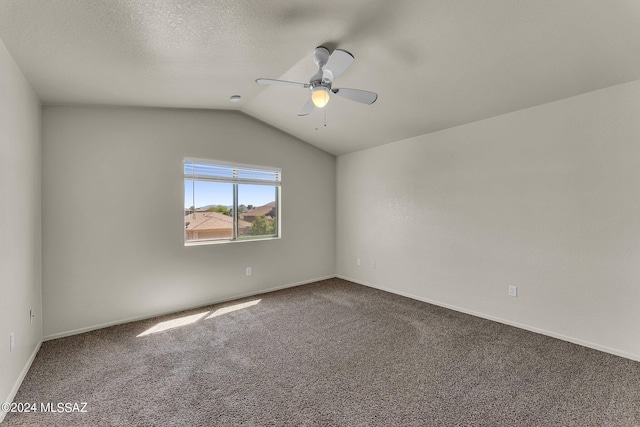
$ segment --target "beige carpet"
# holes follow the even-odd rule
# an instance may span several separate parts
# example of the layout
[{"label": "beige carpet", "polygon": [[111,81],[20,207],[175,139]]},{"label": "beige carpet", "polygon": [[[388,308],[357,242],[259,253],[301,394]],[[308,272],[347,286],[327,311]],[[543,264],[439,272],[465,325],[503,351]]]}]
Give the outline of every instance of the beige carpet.
[{"label": "beige carpet", "polygon": [[[14,401],[37,403],[38,413],[8,413],[6,426],[82,425],[161,426],[461,426],[640,426],[640,363],[337,279],[333,279],[291,289],[87,333],[44,343]],[[40,404],[86,402],[86,412],[42,413]]]}]

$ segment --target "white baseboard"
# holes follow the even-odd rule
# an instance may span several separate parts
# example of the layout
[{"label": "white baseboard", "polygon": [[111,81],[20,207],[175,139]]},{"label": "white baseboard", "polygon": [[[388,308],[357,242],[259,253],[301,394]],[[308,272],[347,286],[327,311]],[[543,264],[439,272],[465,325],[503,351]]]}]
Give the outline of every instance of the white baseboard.
[{"label": "white baseboard", "polygon": [[[42,341],[39,341],[20,373],[9,394],[4,400],[0,400],[0,402],[4,402],[11,403],[15,397],[21,385],[33,362],[42,344]],[[0,423],[2,423],[5,417],[7,412],[0,409]]]},{"label": "white baseboard", "polygon": [[399,291],[381,286],[374,285],[363,281],[340,275],[335,277],[362,285],[424,302],[456,311],[482,318],[522,329],[579,345],[632,360],[640,362],[640,356],[623,351],[565,335],[524,324],[467,309],[441,302]]},{"label": "white baseboard", "polygon": [[246,293],[209,301],[198,305],[181,308],[169,311],[165,311],[134,317],[122,319],[114,321],[86,327],[57,333],[45,336],[42,341],[47,341],[51,340],[79,334],[112,326],[148,319],[173,313],[181,311],[189,310],[225,302],[252,296],[259,295],[275,291],[307,284],[336,277],[335,275],[331,275],[279,286],[253,292]]}]

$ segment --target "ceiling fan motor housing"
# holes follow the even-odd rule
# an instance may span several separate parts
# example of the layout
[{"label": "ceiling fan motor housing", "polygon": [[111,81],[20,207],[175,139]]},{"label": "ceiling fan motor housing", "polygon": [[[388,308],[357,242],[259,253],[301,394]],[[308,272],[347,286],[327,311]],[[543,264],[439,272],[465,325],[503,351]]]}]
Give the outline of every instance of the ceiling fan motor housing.
[{"label": "ceiling fan motor housing", "polygon": [[330,90],[331,88],[332,83],[330,82],[324,82],[320,79],[316,80],[312,80],[309,85],[312,92],[314,91],[314,88],[319,87],[325,87]]}]

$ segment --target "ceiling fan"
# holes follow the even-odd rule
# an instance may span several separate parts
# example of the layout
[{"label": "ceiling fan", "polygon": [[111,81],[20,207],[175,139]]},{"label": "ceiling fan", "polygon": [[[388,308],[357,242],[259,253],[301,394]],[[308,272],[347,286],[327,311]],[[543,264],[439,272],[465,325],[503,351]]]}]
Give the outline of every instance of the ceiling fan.
[{"label": "ceiling fan", "polygon": [[311,113],[314,107],[322,108],[326,106],[332,93],[354,101],[366,104],[373,104],[377,99],[378,95],[373,92],[356,89],[340,88],[332,88],[333,80],[347,70],[354,60],[354,56],[348,51],[341,49],[335,49],[331,55],[326,47],[320,46],[315,49],[313,57],[315,63],[320,69],[313,75],[308,83],[301,83],[281,80],[260,78],[255,81],[259,84],[268,85],[275,85],[294,86],[311,89],[311,98],[298,110],[298,116],[305,116]]}]

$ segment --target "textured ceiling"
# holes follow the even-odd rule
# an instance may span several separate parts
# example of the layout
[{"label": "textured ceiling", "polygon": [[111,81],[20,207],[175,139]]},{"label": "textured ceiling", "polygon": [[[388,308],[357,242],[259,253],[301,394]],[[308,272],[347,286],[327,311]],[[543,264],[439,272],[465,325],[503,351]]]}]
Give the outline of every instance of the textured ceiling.
[{"label": "textured ceiling", "polygon": [[[202,1],[174,0],[0,0],[0,37],[44,103],[64,103],[238,109],[336,155],[346,153],[423,134],[614,85],[640,79],[640,1],[636,0],[495,0],[391,1],[387,0],[259,1],[219,0]],[[253,80],[260,77],[307,82],[316,69],[311,56],[317,45],[343,48],[355,54],[355,62],[333,85],[376,91],[380,99],[370,107],[334,96],[327,107],[303,118],[295,115],[310,93],[302,88],[258,86]],[[228,98],[238,93],[243,101],[233,105]]]}]

